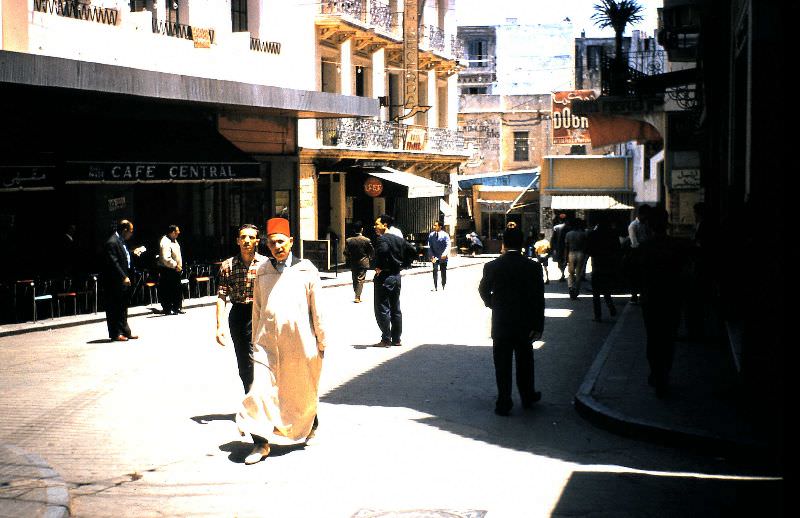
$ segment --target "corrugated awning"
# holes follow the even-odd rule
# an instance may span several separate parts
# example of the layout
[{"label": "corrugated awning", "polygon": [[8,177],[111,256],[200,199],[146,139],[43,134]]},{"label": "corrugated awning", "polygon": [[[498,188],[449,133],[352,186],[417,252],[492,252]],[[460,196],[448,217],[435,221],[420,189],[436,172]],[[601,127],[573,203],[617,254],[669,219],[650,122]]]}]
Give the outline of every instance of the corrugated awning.
[{"label": "corrugated awning", "polygon": [[576,209],[601,210],[630,210],[634,208],[621,202],[612,196],[608,195],[552,195],[551,208],[554,210],[572,210]]},{"label": "corrugated awning", "polygon": [[408,192],[407,198],[437,197],[446,195],[447,186],[419,176],[388,167],[384,166],[377,170],[368,171],[368,175],[406,187]]}]

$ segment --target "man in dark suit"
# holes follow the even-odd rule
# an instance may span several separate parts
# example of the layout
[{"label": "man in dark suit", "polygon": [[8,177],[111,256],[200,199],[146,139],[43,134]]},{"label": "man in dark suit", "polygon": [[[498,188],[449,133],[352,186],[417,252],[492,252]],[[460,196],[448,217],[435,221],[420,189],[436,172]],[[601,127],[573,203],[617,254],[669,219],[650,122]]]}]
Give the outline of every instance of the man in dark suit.
[{"label": "man in dark suit", "polygon": [[375,345],[380,347],[401,346],[402,316],[400,305],[401,277],[400,271],[406,262],[406,250],[409,245],[403,238],[388,232],[394,221],[390,216],[384,214],[375,220],[374,228],[378,237],[375,248],[374,307],[375,318],[381,331],[381,341]]},{"label": "man in dark suit", "polygon": [[126,243],[131,237],[133,233],[133,223],[128,220],[121,220],[117,225],[114,233],[108,238],[103,247],[104,257],[104,267],[102,277],[105,299],[106,318],[110,340],[123,342],[139,337],[132,334],[127,321],[131,290],[131,254],[139,255],[146,250],[142,247],[129,251]]},{"label": "man in dark suit", "polygon": [[541,267],[538,263],[522,255],[523,234],[518,228],[506,230],[503,236],[504,254],[484,266],[483,276],[479,285],[479,293],[486,306],[492,309],[491,335],[493,339],[493,354],[498,392],[495,413],[502,416],[508,416],[513,405],[511,396],[512,386],[512,359],[516,356],[517,385],[523,408],[528,408],[541,399],[541,393],[535,390],[534,373],[533,341],[541,339],[544,323],[544,291]]},{"label": "man in dark suit", "polygon": [[374,254],[374,250],[370,239],[362,235],[363,229],[361,222],[359,221],[354,224],[355,235],[346,239],[344,253],[352,272],[353,287],[355,295],[354,302],[361,303],[361,295],[366,277],[366,272],[370,265],[370,259]]}]

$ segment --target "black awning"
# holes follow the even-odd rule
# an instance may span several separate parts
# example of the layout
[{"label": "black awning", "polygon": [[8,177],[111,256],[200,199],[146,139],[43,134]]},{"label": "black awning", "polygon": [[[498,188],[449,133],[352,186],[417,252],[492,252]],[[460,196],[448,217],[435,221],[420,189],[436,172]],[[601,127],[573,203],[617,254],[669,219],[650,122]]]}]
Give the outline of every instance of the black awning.
[{"label": "black awning", "polygon": [[150,126],[140,126],[134,129],[128,128],[118,132],[111,128],[107,134],[85,139],[85,145],[65,152],[66,184],[191,183],[222,182],[258,182],[262,181],[259,163],[240,150],[212,128],[170,124],[166,129]]}]

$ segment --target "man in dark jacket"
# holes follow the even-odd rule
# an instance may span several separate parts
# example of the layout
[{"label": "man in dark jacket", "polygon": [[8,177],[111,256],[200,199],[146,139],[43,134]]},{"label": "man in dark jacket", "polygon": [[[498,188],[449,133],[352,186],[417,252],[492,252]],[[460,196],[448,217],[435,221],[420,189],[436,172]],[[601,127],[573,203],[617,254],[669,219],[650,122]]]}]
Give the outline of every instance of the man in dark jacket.
[{"label": "man in dark jacket", "polygon": [[406,262],[408,244],[403,238],[388,232],[393,221],[391,217],[385,214],[376,219],[374,227],[377,237],[375,249],[374,308],[376,321],[381,331],[381,341],[375,345],[380,347],[401,346],[402,322],[402,314],[400,306],[401,277],[400,272]]},{"label": "man in dark jacket", "polygon": [[541,393],[535,390],[534,373],[533,341],[541,339],[544,323],[544,290],[541,265],[521,254],[523,236],[520,229],[506,229],[503,238],[505,253],[484,266],[483,276],[479,285],[479,293],[486,306],[492,309],[491,335],[493,340],[493,354],[498,392],[495,413],[502,416],[508,416],[513,405],[511,395],[512,359],[516,356],[517,385],[523,408],[528,408],[541,399]]},{"label": "man in dark jacket", "polygon": [[351,269],[354,293],[355,294],[354,303],[360,303],[363,287],[366,277],[366,273],[370,265],[370,259],[374,254],[374,250],[370,239],[364,236],[362,224],[359,221],[354,224],[355,235],[346,239],[344,254]]},{"label": "man in dark jacket", "polygon": [[125,341],[139,337],[132,334],[127,321],[128,306],[130,301],[131,291],[131,281],[130,277],[133,271],[131,264],[131,254],[139,255],[146,250],[142,247],[129,251],[126,243],[131,237],[133,233],[133,222],[126,220],[121,220],[117,225],[114,233],[108,238],[103,247],[104,259],[104,268],[102,277],[107,324],[110,340],[115,341]]}]

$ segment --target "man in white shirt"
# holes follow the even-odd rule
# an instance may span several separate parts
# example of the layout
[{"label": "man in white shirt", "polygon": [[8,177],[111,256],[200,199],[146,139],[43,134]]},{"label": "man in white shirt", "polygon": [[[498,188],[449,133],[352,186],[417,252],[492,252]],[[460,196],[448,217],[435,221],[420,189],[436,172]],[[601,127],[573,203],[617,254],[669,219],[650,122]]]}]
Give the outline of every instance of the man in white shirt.
[{"label": "man in white shirt", "polygon": [[639,302],[640,284],[640,280],[641,272],[639,267],[640,255],[639,247],[650,238],[650,230],[648,224],[649,215],[652,208],[650,205],[645,204],[638,207],[637,212],[637,217],[628,225],[628,235],[630,242],[631,250],[630,257],[631,255],[630,265],[631,271],[629,272],[631,287],[631,297],[630,301],[635,304]]},{"label": "man in white shirt", "polygon": [[159,270],[159,295],[165,316],[171,314],[175,315],[185,313],[181,308],[182,304],[181,282],[182,264],[181,250],[177,239],[180,234],[180,228],[176,225],[169,225],[167,233],[160,239]]}]

